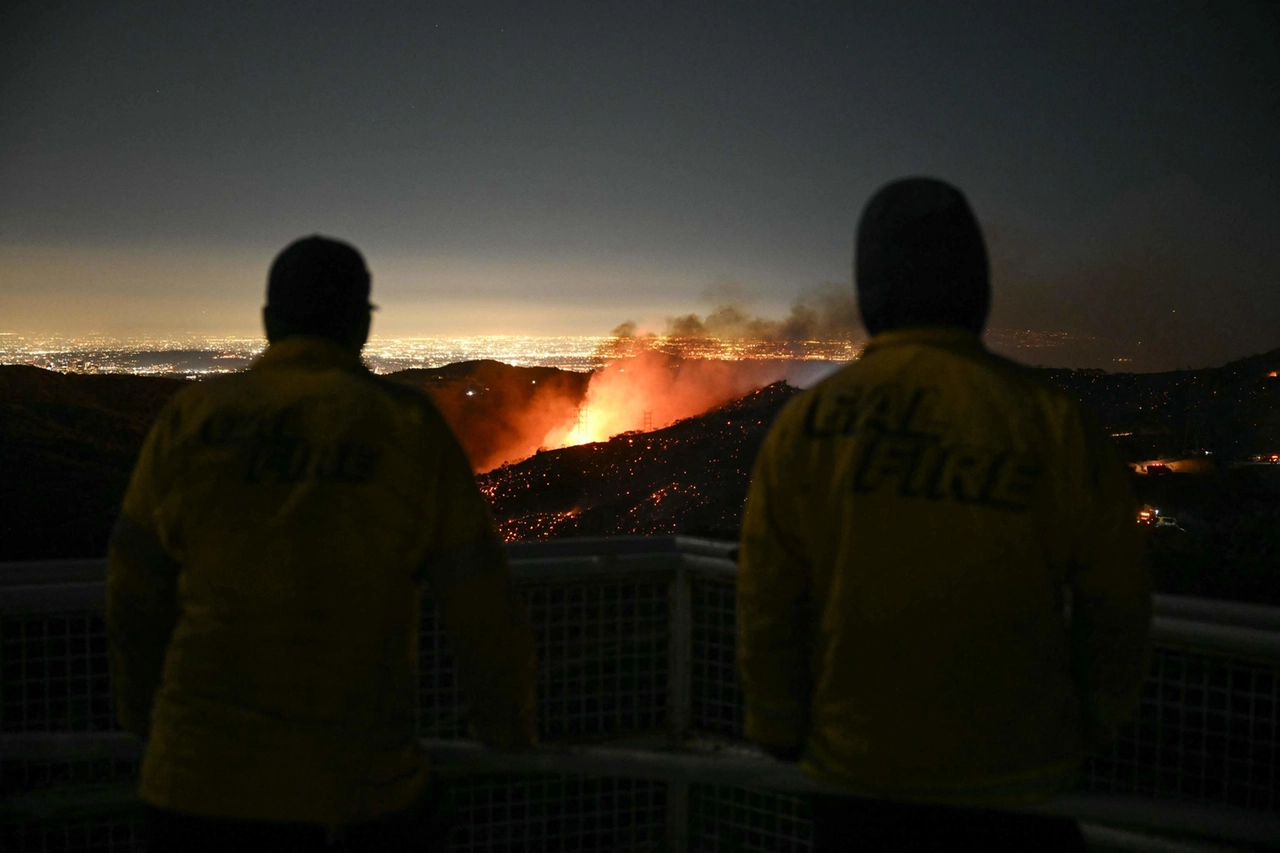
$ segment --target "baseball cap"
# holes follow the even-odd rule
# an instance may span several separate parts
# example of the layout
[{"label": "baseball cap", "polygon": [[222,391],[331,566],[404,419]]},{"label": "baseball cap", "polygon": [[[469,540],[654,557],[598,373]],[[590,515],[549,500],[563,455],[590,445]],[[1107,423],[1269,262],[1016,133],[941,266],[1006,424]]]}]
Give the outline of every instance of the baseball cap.
[{"label": "baseball cap", "polygon": [[349,318],[366,309],[372,310],[377,307],[369,303],[371,277],[361,253],[348,243],[318,235],[314,235],[293,241],[279,253],[270,267],[267,289],[267,304],[279,318],[305,326]]}]

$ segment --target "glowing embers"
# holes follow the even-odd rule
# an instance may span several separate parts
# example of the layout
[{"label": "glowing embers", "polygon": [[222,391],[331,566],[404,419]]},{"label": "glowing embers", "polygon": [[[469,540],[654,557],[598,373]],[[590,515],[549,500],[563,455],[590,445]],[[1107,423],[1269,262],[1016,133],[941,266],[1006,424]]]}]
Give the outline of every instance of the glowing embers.
[{"label": "glowing embers", "polygon": [[505,520],[500,525],[503,540],[509,542],[525,540],[553,538],[559,535],[565,535],[565,527],[572,523],[571,520],[580,514],[581,510],[576,508],[565,511],[537,512]]}]

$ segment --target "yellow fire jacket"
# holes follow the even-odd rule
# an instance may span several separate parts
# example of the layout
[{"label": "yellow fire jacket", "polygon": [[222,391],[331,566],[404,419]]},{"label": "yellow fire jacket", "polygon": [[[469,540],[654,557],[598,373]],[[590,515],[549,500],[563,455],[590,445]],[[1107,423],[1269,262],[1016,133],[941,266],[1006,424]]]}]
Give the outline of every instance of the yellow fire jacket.
[{"label": "yellow fire jacket", "polygon": [[746,696],[746,736],[770,747],[802,747],[802,771],[863,796],[964,805],[1013,806],[1038,802],[1074,784],[1084,753],[1111,734],[1134,708],[1146,669],[1146,644],[1151,612],[1150,583],[1127,475],[1106,437],[1073,400],[1039,384],[1024,368],[986,352],[976,335],[958,329],[916,328],[877,334],[860,359],[793,400],[776,420],[758,456],[743,521],[737,604],[739,665]]},{"label": "yellow fire jacket", "polygon": [[148,803],[187,814],[336,825],[390,813],[410,805],[426,784],[426,760],[414,737],[420,604],[424,580],[440,610],[477,735],[496,746],[520,746],[534,740],[535,667],[533,635],[466,457],[446,424],[426,396],[371,375],[354,352],[315,337],[292,337],[271,346],[247,372],[201,382],[179,393],[156,422],[138,460],[110,546],[106,616],[117,713],[123,727],[149,739],[141,771],[140,796]]}]

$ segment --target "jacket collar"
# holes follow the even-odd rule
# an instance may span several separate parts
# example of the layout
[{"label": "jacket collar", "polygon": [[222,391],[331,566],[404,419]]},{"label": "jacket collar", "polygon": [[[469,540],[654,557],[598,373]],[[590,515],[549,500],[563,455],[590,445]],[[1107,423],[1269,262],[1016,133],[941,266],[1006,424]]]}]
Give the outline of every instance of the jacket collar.
[{"label": "jacket collar", "polygon": [[284,366],[307,369],[332,369],[365,370],[359,353],[323,337],[304,335],[292,335],[286,339],[270,344],[261,356],[254,362],[253,367],[274,368]]},{"label": "jacket collar", "polygon": [[877,334],[865,346],[862,354],[862,358],[876,351],[902,345],[932,346],[949,349],[985,352],[985,347],[979,335],[967,329],[948,326],[924,326],[895,329]]}]

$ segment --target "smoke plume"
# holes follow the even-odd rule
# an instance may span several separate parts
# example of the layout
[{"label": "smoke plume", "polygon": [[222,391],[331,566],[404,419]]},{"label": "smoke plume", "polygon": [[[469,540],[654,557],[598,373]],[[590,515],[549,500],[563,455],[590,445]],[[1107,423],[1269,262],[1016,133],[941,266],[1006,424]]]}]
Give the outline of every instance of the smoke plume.
[{"label": "smoke plume", "polygon": [[860,338],[855,299],[847,286],[827,285],[796,301],[784,319],[756,316],[737,303],[725,300],[705,316],[693,314],[669,318],[664,335],[641,331],[634,321],[619,323],[599,353],[604,366],[586,375],[548,369],[513,368],[490,361],[457,366],[458,376],[433,370],[403,377],[427,387],[454,428],[478,472],[532,456],[536,451],[604,440],[623,432],[655,430],[700,414],[781,379],[803,388],[832,371],[838,362],[851,358],[851,342]]},{"label": "smoke plume", "polygon": [[[735,302],[725,301],[705,316],[690,314],[668,318],[666,336],[675,338],[747,340],[774,343],[800,343],[808,341],[854,340],[862,335],[855,295],[848,285],[826,283],[814,291],[797,299],[792,305],[788,317],[777,319],[755,316]],[[634,334],[635,324],[628,322],[615,329],[615,334],[628,331]]]},{"label": "smoke plume", "polygon": [[[735,301],[725,300],[707,315],[690,314],[668,318],[664,335],[642,332],[633,320],[619,324],[600,353],[606,364],[592,375],[585,399],[572,420],[548,432],[545,443],[548,448],[606,439],[621,432],[659,428],[702,413],[781,379],[805,387],[835,369],[832,362],[849,359],[851,344],[862,337],[854,294],[848,286],[827,284],[793,302],[788,316],[778,319],[754,315]],[[825,361],[796,361],[814,357],[814,343],[835,344]],[[732,286],[720,286],[718,296],[732,296]]]}]

